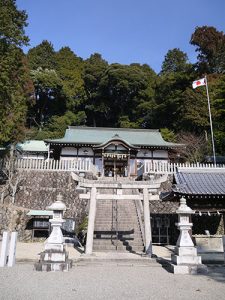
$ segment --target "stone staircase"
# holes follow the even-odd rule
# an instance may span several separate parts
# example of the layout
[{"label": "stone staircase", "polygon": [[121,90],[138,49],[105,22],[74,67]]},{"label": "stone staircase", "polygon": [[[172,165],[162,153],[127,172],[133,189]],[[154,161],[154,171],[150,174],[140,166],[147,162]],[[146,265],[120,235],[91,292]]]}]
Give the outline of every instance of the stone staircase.
[{"label": "stone staircase", "polygon": [[[96,252],[102,252],[100,251],[109,252],[114,251],[123,252],[130,251],[128,252],[142,253],[144,249],[144,245],[143,240],[141,229],[141,225],[139,221],[135,200],[98,200],[97,203],[93,247],[93,251]],[[111,189],[101,189],[100,192],[104,194],[111,194],[115,191]],[[122,193],[131,194],[135,193],[135,191],[124,191],[124,189]]]}]

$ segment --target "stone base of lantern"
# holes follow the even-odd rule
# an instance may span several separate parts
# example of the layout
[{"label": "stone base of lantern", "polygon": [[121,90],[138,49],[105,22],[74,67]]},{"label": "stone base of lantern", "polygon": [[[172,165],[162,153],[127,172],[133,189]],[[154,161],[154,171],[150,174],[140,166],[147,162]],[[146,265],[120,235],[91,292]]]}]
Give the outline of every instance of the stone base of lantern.
[{"label": "stone base of lantern", "polygon": [[172,263],[168,263],[167,268],[168,271],[175,274],[184,274],[182,275],[188,274],[192,275],[199,274],[205,274],[209,271],[208,270],[207,266],[201,264],[199,265],[184,265],[186,264],[180,265],[176,265]]},{"label": "stone base of lantern", "polygon": [[189,246],[191,247],[176,247],[175,250],[175,254],[171,255],[171,261],[168,265],[168,270],[173,273],[176,274],[192,274],[203,273],[207,273],[207,266],[203,265],[202,266],[201,257],[197,255],[197,249],[194,247]]},{"label": "stone base of lantern", "polygon": [[188,264],[197,265],[202,263],[201,261],[201,257],[199,256],[197,256],[197,249],[194,247],[176,247],[175,250],[175,254],[171,256],[171,259],[173,263],[177,265]]},{"label": "stone base of lantern", "polygon": [[68,257],[68,252],[64,251],[66,250],[64,248],[63,251],[51,249],[50,249],[43,251],[40,255],[40,259],[38,263],[35,264],[35,270],[38,271],[69,271],[69,270],[72,266],[72,260],[69,260]]}]

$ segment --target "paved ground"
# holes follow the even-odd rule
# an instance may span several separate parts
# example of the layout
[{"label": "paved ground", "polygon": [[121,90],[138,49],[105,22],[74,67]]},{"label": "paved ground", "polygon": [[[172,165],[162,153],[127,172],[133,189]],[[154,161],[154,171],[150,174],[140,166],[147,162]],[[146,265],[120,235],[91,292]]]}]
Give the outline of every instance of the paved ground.
[{"label": "paved ground", "polygon": [[111,263],[90,264],[74,266],[69,272],[65,273],[58,272],[54,273],[38,272],[33,270],[33,264],[18,264],[12,268],[0,268],[0,299],[5,300],[16,299],[20,300],[31,299],[92,299],[136,299],[134,300],[151,299],[157,300],[164,299],[170,300],[179,299],[197,299],[201,300],[224,299],[225,291],[225,271],[224,267],[211,268],[210,272],[207,276],[201,275],[174,275],[169,273],[158,265],[154,263],[152,265],[131,265]]},{"label": "paved ground", "polygon": [[[17,242],[16,258],[18,262],[23,261],[35,260],[36,262],[39,258],[39,253],[43,251],[44,249],[44,244],[42,243],[25,243],[19,242],[18,244]],[[169,257],[171,253],[171,249],[173,249],[174,248],[170,246],[166,247],[157,246],[153,246],[153,253],[159,257]],[[69,251],[69,257],[72,259],[76,259],[80,257],[82,253],[82,248],[80,252],[72,247],[67,247],[67,251]],[[99,252],[97,255],[98,257],[107,258],[108,254]],[[133,254],[129,254],[129,258],[137,258],[137,255]],[[0,250],[1,248],[1,241],[0,243]],[[115,255],[118,256],[118,254]]]},{"label": "paved ground", "polygon": [[[0,300],[51,299],[83,299],[87,300],[96,299],[110,299],[114,300],[133,299],[137,300],[148,299],[152,299],[156,300],[165,299],[171,300],[178,299],[198,299],[211,300],[224,299],[225,291],[225,265],[211,266],[207,275],[176,275],[169,273],[158,264],[155,260],[149,261],[133,254],[110,254],[96,253],[97,260],[93,262],[88,260],[77,260],[71,270],[65,273],[57,272],[46,273],[34,271],[32,260],[38,260],[38,255],[43,249],[43,244],[39,243],[18,243],[17,252],[17,263],[15,267],[11,268],[0,268]],[[171,252],[170,248],[159,247],[155,246],[153,250],[156,255],[163,257],[169,257]],[[79,259],[80,255],[79,251],[69,247],[70,253],[70,258]],[[114,260],[115,256],[122,259],[118,261]],[[129,261],[125,259],[129,257]],[[113,259],[108,260],[109,257]]]}]

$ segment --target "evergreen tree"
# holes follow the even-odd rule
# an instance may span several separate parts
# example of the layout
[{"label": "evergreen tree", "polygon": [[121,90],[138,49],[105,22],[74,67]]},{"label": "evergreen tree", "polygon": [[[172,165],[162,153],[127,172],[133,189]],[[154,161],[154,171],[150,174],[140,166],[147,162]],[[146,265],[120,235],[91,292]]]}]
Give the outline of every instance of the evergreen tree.
[{"label": "evergreen tree", "polygon": [[28,38],[24,32],[24,27],[26,26],[27,14],[23,11],[19,11],[16,6],[16,1],[10,0],[0,0],[0,81],[0,143],[4,143],[13,142],[19,140],[22,136],[26,119],[27,103],[28,100],[32,91],[32,85],[29,76],[29,71],[27,66],[26,59],[20,47],[28,44]]},{"label": "evergreen tree", "polygon": [[49,41],[45,40],[40,44],[38,45],[37,46],[32,48],[28,51],[27,56],[29,64],[31,70],[35,70],[39,68],[52,70],[50,69],[55,69],[56,64],[55,59],[55,52],[53,46]]}]

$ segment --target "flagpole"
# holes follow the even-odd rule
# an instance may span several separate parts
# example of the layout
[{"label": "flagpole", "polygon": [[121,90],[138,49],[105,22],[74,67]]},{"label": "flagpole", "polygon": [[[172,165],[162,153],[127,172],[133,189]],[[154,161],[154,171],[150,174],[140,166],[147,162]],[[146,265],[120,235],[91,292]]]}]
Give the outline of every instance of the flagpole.
[{"label": "flagpole", "polygon": [[212,119],[211,113],[210,102],[209,96],[208,87],[207,77],[205,76],[206,89],[207,95],[208,104],[209,116],[210,122],[211,134],[212,142],[213,156],[214,164],[216,167],[216,158],[215,151],[214,136],[213,132]]}]

